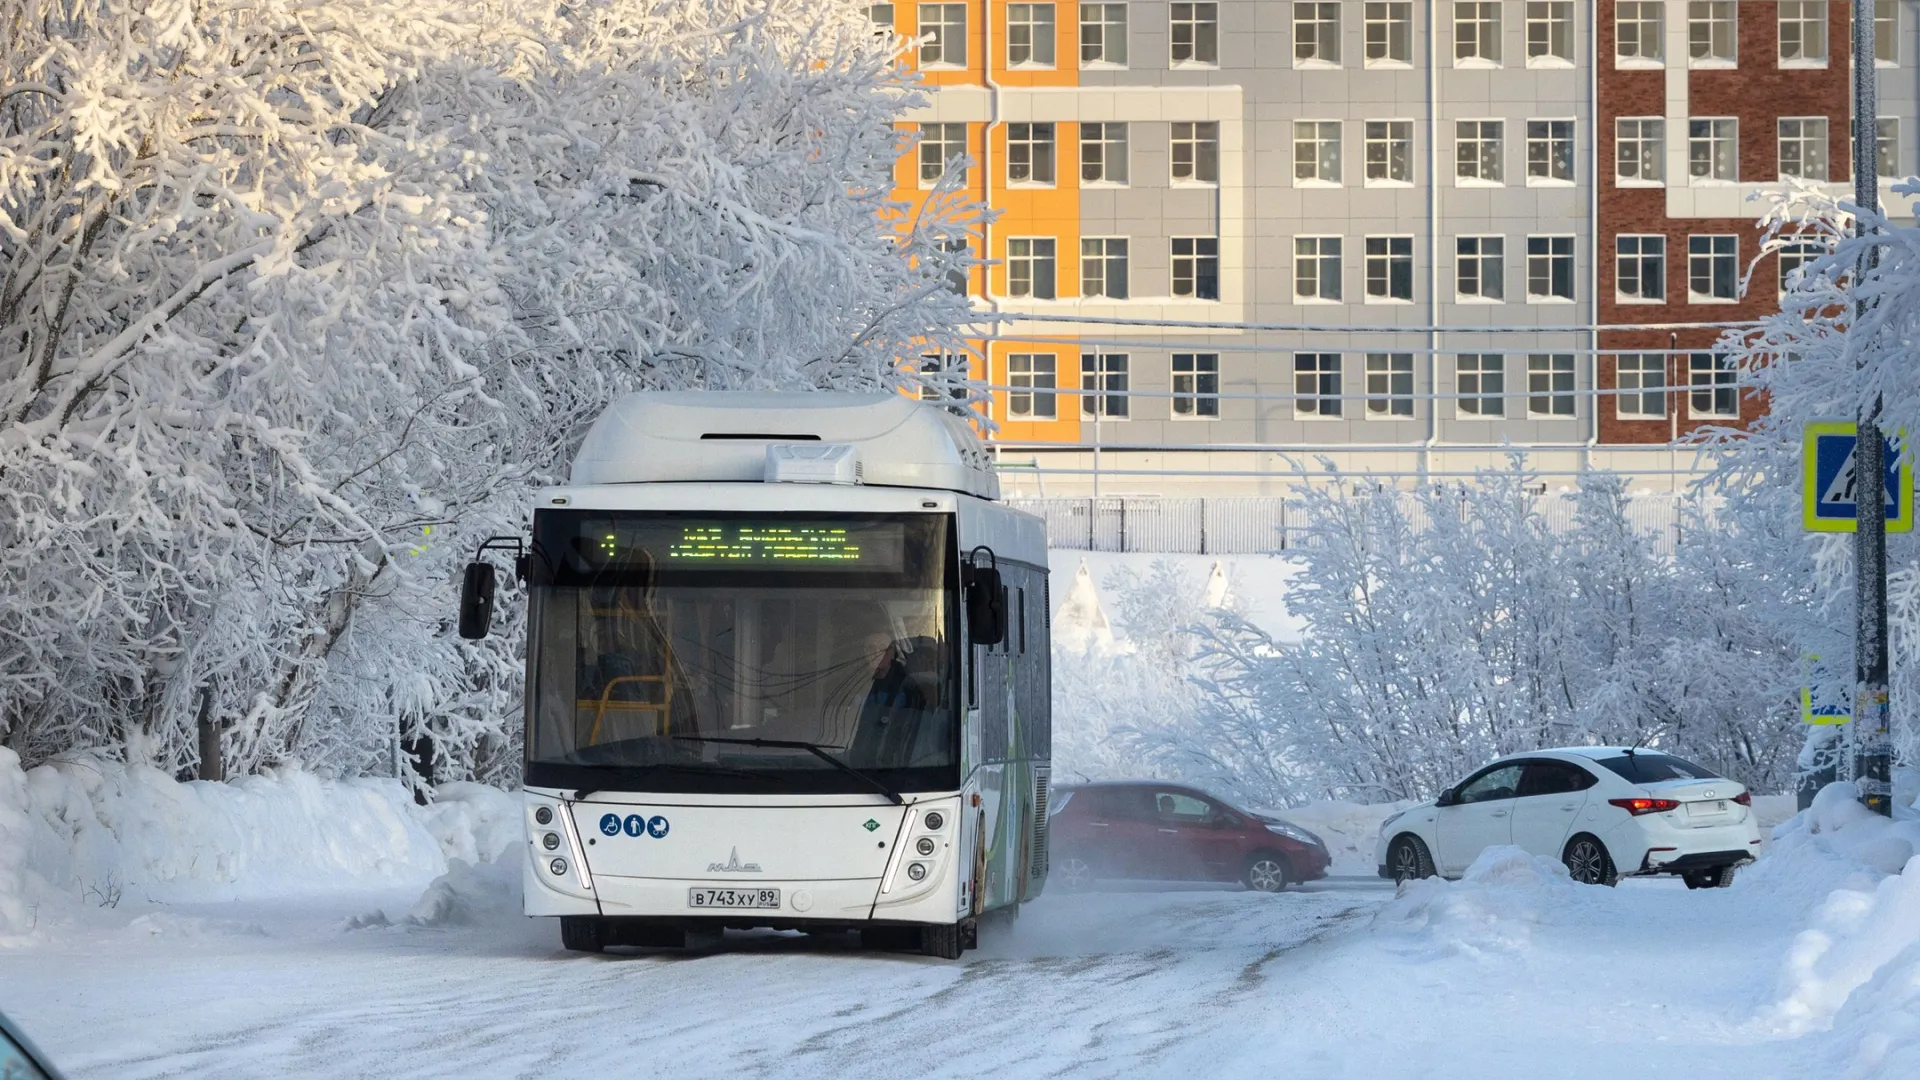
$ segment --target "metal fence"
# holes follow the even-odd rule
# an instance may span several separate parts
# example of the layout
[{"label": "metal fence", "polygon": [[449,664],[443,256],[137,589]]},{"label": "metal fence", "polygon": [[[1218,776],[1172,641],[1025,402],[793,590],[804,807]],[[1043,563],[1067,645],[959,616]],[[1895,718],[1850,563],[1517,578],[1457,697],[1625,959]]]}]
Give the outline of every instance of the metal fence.
[{"label": "metal fence", "polygon": [[[1009,499],[1008,504],[1044,518],[1052,548],[1108,552],[1222,554],[1271,554],[1297,547],[1305,540],[1305,520],[1301,510],[1285,497],[1128,497]],[[1635,494],[1627,502],[1626,515],[1631,528],[1652,540],[1658,553],[1671,555],[1678,544],[1683,523],[1680,498],[1664,493]],[[1550,531],[1563,532],[1573,528],[1576,502],[1570,495],[1546,494],[1533,497],[1532,512],[1541,515]],[[1406,499],[1405,512],[1416,529],[1427,525],[1423,508],[1405,492],[1384,491],[1371,496]]]}]

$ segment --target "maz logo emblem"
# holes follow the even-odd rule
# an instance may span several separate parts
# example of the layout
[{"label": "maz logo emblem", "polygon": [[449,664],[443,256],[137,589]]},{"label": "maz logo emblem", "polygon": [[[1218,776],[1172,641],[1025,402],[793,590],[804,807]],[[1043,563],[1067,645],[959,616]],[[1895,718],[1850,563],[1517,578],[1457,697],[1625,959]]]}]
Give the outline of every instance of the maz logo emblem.
[{"label": "maz logo emblem", "polygon": [[731,850],[729,860],[724,864],[718,862],[710,863],[706,870],[710,873],[762,873],[761,867],[756,863],[740,863],[738,857],[737,846]]}]

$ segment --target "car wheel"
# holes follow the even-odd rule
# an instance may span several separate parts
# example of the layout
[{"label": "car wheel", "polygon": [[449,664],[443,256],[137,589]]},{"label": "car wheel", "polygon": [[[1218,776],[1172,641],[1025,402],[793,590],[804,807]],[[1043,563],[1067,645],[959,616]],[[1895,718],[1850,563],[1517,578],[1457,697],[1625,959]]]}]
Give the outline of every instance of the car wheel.
[{"label": "car wheel", "polygon": [[1285,889],[1290,879],[1289,870],[1284,858],[1270,853],[1260,853],[1250,858],[1243,880],[1252,890],[1269,893],[1278,893]]},{"label": "car wheel", "polygon": [[1682,877],[1689,889],[1725,888],[1731,885],[1735,876],[1737,866],[1724,866],[1707,870],[1684,873]]},{"label": "car wheel", "polygon": [[1079,856],[1067,856],[1054,865],[1050,872],[1050,877],[1058,882],[1064,890],[1075,892],[1090,889],[1095,881],[1091,865]]},{"label": "car wheel", "polygon": [[603,952],[607,944],[607,926],[601,918],[590,916],[563,916],[560,921],[563,947],[568,950],[595,953]]},{"label": "car wheel", "polygon": [[1395,840],[1389,849],[1388,858],[1389,871],[1397,886],[1411,880],[1435,876],[1435,869],[1431,856],[1424,842],[1417,837],[1403,834]]},{"label": "car wheel", "polygon": [[1618,879],[1618,872],[1603,843],[1591,835],[1581,834],[1570,841],[1563,855],[1563,860],[1573,880],[1585,884],[1616,886]]}]

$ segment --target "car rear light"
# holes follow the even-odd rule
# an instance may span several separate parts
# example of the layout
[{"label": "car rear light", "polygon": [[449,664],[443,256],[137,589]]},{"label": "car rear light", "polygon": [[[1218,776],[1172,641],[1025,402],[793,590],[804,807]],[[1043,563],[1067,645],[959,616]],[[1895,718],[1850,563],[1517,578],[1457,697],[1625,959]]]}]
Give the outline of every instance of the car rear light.
[{"label": "car rear light", "polygon": [[1645,814],[1667,812],[1677,809],[1681,803],[1672,799],[1636,797],[1637,798],[1618,798],[1608,800],[1610,804],[1628,811],[1630,815],[1638,817]]},{"label": "car rear light", "polygon": [[1744,792],[1730,800],[1740,805],[1750,807],[1752,803],[1751,794],[1748,792]]}]

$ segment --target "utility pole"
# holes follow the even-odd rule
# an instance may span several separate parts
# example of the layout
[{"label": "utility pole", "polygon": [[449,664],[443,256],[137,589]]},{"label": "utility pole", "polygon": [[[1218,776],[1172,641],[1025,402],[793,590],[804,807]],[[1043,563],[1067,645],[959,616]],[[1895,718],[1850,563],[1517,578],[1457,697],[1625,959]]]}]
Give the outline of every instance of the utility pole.
[{"label": "utility pole", "polygon": [[[1891,816],[1888,643],[1886,561],[1884,445],[1880,430],[1881,401],[1878,395],[1858,406],[1854,475],[1857,514],[1855,538],[1856,592],[1856,693],[1852,724],[1856,759],[1855,776],[1864,804],[1882,815]],[[1875,4],[1870,0],[1853,0],[1852,59],[1854,102],[1853,168],[1856,190],[1855,236],[1865,236],[1872,230],[1864,215],[1878,210],[1878,192]],[[1870,249],[1862,255],[1855,278],[1857,288],[1878,264]],[[1864,321],[1865,303],[1856,301],[1856,327]],[[1864,367],[1871,349],[1859,348],[1856,363]]]}]

